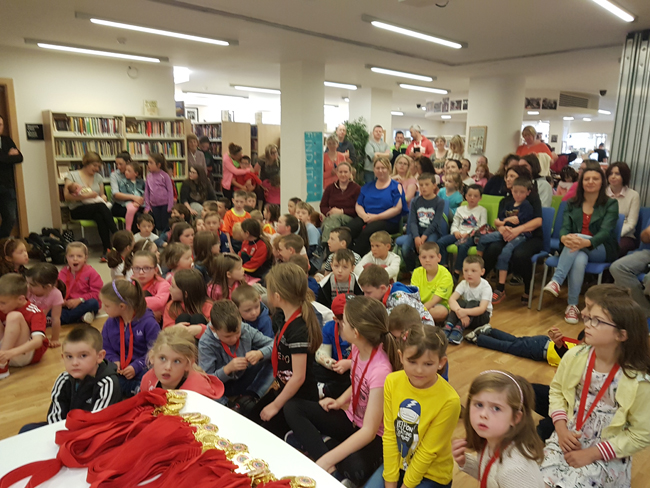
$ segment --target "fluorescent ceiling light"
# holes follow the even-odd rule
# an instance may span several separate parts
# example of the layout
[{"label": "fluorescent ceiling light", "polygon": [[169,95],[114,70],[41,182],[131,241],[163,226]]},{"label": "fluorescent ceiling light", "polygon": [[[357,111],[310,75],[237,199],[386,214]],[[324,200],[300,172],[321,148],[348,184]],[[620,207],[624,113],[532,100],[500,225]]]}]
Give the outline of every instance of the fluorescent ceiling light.
[{"label": "fluorescent ceiling light", "polygon": [[453,117],[450,115],[441,115],[441,118],[444,119],[450,119]]},{"label": "fluorescent ceiling light", "polygon": [[398,116],[403,116],[404,114],[403,112],[399,111],[391,111],[391,115]]},{"label": "fluorescent ceiling light", "polygon": [[591,122],[592,119],[590,118],[585,118],[587,117],[583,118],[583,121],[587,122]]},{"label": "fluorescent ceiling light", "polygon": [[81,54],[86,54],[107,57],[125,59],[144,62],[159,63],[163,60],[167,60],[167,58],[161,58],[144,56],[122,53],[85,48],[61,45],[42,42],[35,42],[36,45],[41,48],[53,50],[69,52]]},{"label": "fluorescent ceiling light", "polygon": [[421,75],[405,72],[397,71],[373,66],[369,68],[371,71],[376,73],[405,78],[417,80],[427,82],[431,82],[435,79],[429,76]]},{"label": "fluorescent ceiling light", "polygon": [[242,91],[255,92],[280,95],[282,91],[275,89],[253,87],[237,85],[231,85],[234,89]]},{"label": "fluorescent ceiling light", "polygon": [[350,100],[349,97],[344,97],[343,99],[344,101],[349,103]]},{"label": "fluorescent ceiling light", "polygon": [[599,109],[598,112],[600,114],[607,115],[611,115],[611,112],[606,110]]},{"label": "fluorescent ceiling light", "polygon": [[158,35],[199,42],[222,46],[229,46],[230,43],[226,41],[213,39],[186,34],[141,26],[117,22],[95,18],[89,18],[90,22],[95,24],[112,27]]},{"label": "fluorescent ceiling light", "polygon": [[324,104],[324,107],[329,107],[338,108],[338,105],[330,104]]},{"label": "fluorescent ceiling light", "polygon": [[570,116],[567,116],[563,117],[563,120],[568,121],[573,121],[574,119],[574,117]]},{"label": "fluorescent ceiling light", "polygon": [[394,25],[378,20],[373,19],[369,22],[374,26],[386,30],[411,37],[456,49],[460,49],[464,47],[463,44],[438,37],[430,35]]},{"label": "fluorescent ceiling light", "polygon": [[621,19],[626,22],[633,22],[635,19],[635,17],[621,8],[614,4],[608,0],[592,0],[592,1],[608,11]]},{"label": "fluorescent ceiling light", "polygon": [[404,84],[400,83],[399,85],[401,88],[418,91],[433,93],[439,94],[443,94],[443,95],[448,93],[448,91],[443,89],[433,88],[420,86],[408,84]]},{"label": "fluorescent ceiling light", "polygon": [[530,115],[539,115],[540,112],[538,111],[528,111],[527,114]]},{"label": "fluorescent ceiling light", "polygon": [[190,81],[190,76],[191,70],[188,69],[190,68],[178,66],[174,66],[173,68],[174,84],[181,84]]},{"label": "fluorescent ceiling light", "polygon": [[220,97],[233,98],[243,99],[247,99],[249,98],[245,96],[227,95],[220,94],[214,93],[198,92],[190,91],[183,91],[184,94],[197,97],[198,98]]},{"label": "fluorescent ceiling light", "polygon": [[358,86],[357,85],[349,84],[334,82],[324,81],[324,86],[335,88],[339,88],[351,90],[357,90]]}]

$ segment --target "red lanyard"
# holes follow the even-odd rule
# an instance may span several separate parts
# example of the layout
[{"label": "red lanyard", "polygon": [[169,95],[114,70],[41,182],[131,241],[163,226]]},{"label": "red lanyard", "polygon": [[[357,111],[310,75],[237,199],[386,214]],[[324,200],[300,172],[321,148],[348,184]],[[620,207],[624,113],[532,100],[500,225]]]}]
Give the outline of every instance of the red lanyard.
[{"label": "red lanyard", "polygon": [[301,315],[301,307],[295,311],[285,323],[283,327],[279,333],[274,340],[273,347],[272,357],[272,361],[274,377],[277,377],[278,367],[278,348],[281,340],[287,328],[297,317]]},{"label": "red lanyard", "polygon": [[[339,292],[337,281],[335,277],[333,277],[334,283],[334,288],[337,298],[340,293]],[[346,292],[347,293],[349,293],[351,288],[351,274],[349,277],[348,284],[348,288]]]},{"label": "red lanyard", "polygon": [[340,342],[339,330],[338,325],[338,320],[335,320],[334,327],[334,336],[336,349],[339,361],[343,359],[341,347]]},{"label": "red lanyard", "polygon": [[388,289],[382,299],[382,303],[383,303],[385,307],[387,305],[387,301],[389,297],[391,292],[392,286],[389,285]]},{"label": "red lanyard", "polygon": [[225,352],[232,358],[237,358],[237,351],[239,347],[240,343],[240,339],[238,339],[235,346],[235,353],[231,352],[230,347],[222,342],[223,341],[220,341]]},{"label": "red lanyard", "polygon": [[605,394],[608,388],[614,379],[620,367],[620,366],[616,363],[609,373],[603,385],[600,389],[590,408],[584,416],[583,415],[585,408],[593,370],[595,365],[596,356],[594,351],[592,349],[591,354],[585,375],[585,379],[576,420],[576,427],[577,431],[581,431],[586,421],[592,413],[599,402]]},{"label": "red lanyard", "polygon": [[128,325],[130,333],[129,348],[128,356],[125,359],[125,330],[126,326],[123,319],[121,317],[119,321],[120,329],[120,369],[123,370],[130,365],[133,355],[133,337],[134,339],[133,330],[130,322]]},{"label": "red lanyard", "polygon": [[480,488],[487,488],[487,483],[489,475],[490,470],[495,461],[498,459],[500,454],[498,448],[490,459],[487,464],[484,472],[482,477],[480,471],[484,452],[487,448],[487,446],[482,450],[479,462],[478,471],[479,469]]},{"label": "red lanyard", "polygon": [[354,386],[355,382],[356,370],[356,366],[361,357],[357,354],[355,365],[351,375],[352,399],[352,414],[355,415],[359,399],[360,394],[360,390],[367,371],[369,366],[378,350],[378,347],[375,347],[372,351],[369,359],[362,373],[359,381],[359,385],[356,390]]}]

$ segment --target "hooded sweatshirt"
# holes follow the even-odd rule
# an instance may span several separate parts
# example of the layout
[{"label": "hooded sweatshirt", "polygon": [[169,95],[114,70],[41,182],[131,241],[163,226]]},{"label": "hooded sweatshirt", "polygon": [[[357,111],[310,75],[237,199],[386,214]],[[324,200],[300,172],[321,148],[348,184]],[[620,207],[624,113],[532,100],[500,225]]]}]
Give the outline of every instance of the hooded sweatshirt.
[{"label": "hooded sweatshirt", "polygon": [[67,372],[62,372],[55,381],[51,394],[52,401],[48,413],[47,420],[50,424],[66,419],[67,415],[71,410],[78,409],[90,412],[96,412],[121,401],[122,397],[115,363],[103,361],[98,366],[95,376],[88,375],[81,380],[75,379]]},{"label": "hooded sweatshirt", "polygon": [[431,315],[421,302],[419,291],[416,286],[405,285],[400,282],[394,282],[387,291],[382,300],[387,309],[388,313],[390,314],[392,308],[396,307],[397,305],[406,304],[416,309],[420,314],[423,323],[434,326],[435,323]]},{"label": "hooded sweatshirt", "polygon": [[[203,395],[214,400],[221,398],[224,392],[224,385],[217,377],[205,374],[195,370],[193,368],[177,388],[178,389],[193,391]],[[155,374],[154,370],[150,369],[144,376],[141,383],[141,391],[150,391],[156,388],[161,388],[159,381]]]},{"label": "hooded sweatshirt", "polygon": [[66,286],[66,296],[63,298],[70,299],[82,298],[85,300],[96,299],[99,303],[101,309],[101,302],[98,297],[103,286],[103,282],[98,272],[92,266],[85,264],[74,276],[69,266],[65,266],[59,273],[58,277]]},{"label": "hooded sweatshirt", "polygon": [[272,325],[272,321],[270,316],[268,307],[262,302],[260,302],[260,313],[257,319],[253,321],[246,322],[251,326],[259,331],[264,335],[270,338],[274,338],[274,334]]},{"label": "hooded sweatshirt", "polygon": [[[141,377],[148,370],[146,360],[148,351],[155,341],[160,331],[160,327],[151,310],[147,309],[142,317],[133,320],[130,325],[126,323],[124,336],[125,340],[125,346],[124,357],[128,357],[129,348],[131,337],[133,341],[133,353],[130,365],[134,368],[136,377]],[[120,342],[121,338],[119,317],[111,317],[106,320],[102,332],[103,341],[106,352],[106,359],[111,362],[119,362],[121,358],[120,351]]]}]

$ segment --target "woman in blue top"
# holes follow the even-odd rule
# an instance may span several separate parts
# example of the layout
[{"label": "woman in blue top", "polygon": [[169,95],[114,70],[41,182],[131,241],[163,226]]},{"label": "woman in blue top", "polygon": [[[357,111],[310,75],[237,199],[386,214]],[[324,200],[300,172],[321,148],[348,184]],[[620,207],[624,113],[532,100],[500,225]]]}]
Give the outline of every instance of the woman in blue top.
[{"label": "woman in blue top", "polygon": [[353,239],[353,250],[361,256],[366,255],[370,250],[369,238],[373,233],[384,230],[391,234],[398,232],[399,224],[403,209],[407,208],[403,191],[401,185],[391,178],[391,164],[389,159],[382,157],[375,161],[373,167],[376,181],[370,182],[362,187],[356,205],[357,217],[348,223]]}]

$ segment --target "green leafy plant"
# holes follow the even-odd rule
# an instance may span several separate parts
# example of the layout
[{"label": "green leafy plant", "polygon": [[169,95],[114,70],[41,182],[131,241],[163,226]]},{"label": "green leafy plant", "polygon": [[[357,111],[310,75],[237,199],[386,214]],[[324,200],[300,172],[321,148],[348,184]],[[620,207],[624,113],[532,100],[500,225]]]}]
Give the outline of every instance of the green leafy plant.
[{"label": "green leafy plant", "polygon": [[369,135],[365,119],[361,116],[359,119],[344,122],[347,132],[346,138],[352,142],[356,152],[356,157],[354,161],[354,166],[356,170],[356,182],[363,183],[364,166],[364,162],[366,158],[365,148],[369,139]]}]

